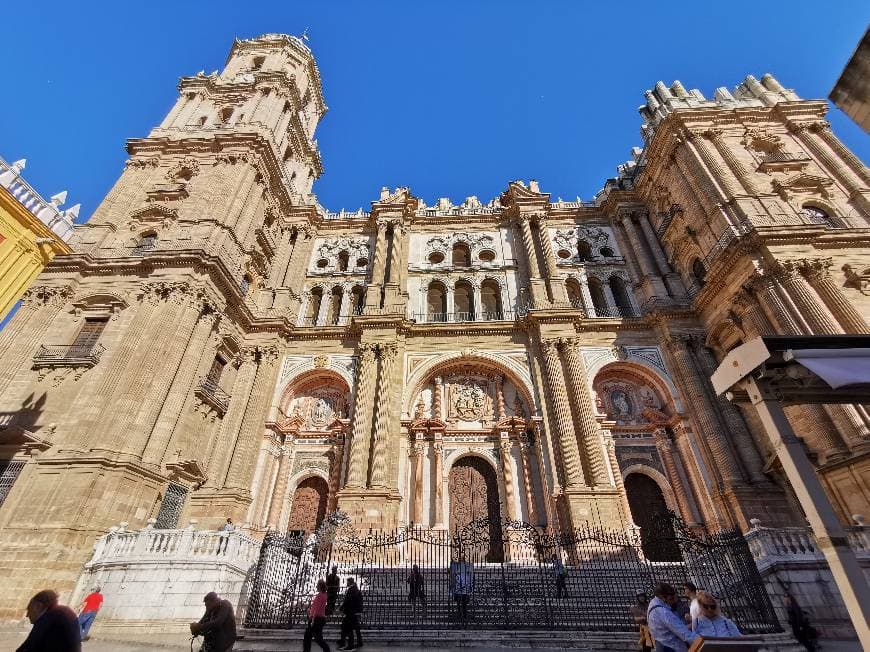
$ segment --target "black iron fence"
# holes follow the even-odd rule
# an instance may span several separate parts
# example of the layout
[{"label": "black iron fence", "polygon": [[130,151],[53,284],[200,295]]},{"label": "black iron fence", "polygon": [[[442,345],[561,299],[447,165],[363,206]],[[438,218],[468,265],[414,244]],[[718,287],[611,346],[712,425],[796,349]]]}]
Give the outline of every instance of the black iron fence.
[{"label": "black iron fence", "polygon": [[[556,628],[595,631],[633,631],[636,627],[629,613],[639,589],[651,593],[656,582],[665,581],[679,587],[686,579],[720,597],[724,613],[735,620],[744,632],[759,633],[781,631],[746,542],[738,530],[693,535],[678,518],[666,514],[641,543],[637,534],[586,527],[557,534],[545,533],[523,522],[479,520],[452,534],[445,531],[412,528],[383,533],[358,534],[339,513],[330,516],[315,536],[274,533],[266,535],[253,581],[245,622],[246,627],[283,629],[304,626],[309,605],[316,592],[316,582],[337,566],[343,593],[347,577],[354,577],[365,598],[364,623],[369,628]],[[416,564],[423,576],[425,601],[409,599],[409,575]],[[679,559],[660,563],[651,559]]]}]

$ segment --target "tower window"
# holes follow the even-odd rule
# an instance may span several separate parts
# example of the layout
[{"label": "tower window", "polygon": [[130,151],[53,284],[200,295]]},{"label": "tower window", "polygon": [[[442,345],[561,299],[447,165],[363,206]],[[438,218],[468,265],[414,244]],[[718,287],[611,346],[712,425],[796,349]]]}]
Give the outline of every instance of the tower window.
[{"label": "tower window", "polygon": [[156,520],[155,529],[173,529],[177,526],[188,492],[187,488],[179,484],[171,483],[166,490]]},{"label": "tower window", "polygon": [[198,121],[199,126],[205,126],[208,119],[207,116],[201,116]]},{"label": "tower window", "polygon": [[233,107],[226,107],[221,109],[219,113],[220,122],[225,123],[229,121],[232,116],[233,112]]},{"label": "tower window", "polygon": [[696,281],[698,282],[699,286],[703,286],[705,282],[706,271],[703,264],[697,257],[692,264],[692,274]]},{"label": "tower window", "polygon": [[[591,247],[587,241],[579,240],[577,246],[577,252],[578,258],[582,261],[587,261],[592,259],[592,252]],[[602,255],[612,255],[612,251],[610,254],[605,254],[602,249]]]},{"label": "tower window", "polygon": [[21,460],[0,460],[0,505],[1,507],[12,488],[18,476],[25,465],[25,461]]},{"label": "tower window", "polygon": [[72,345],[72,348],[76,355],[80,354],[89,354],[93,349],[106,326],[107,319],[100,319],[86,318]]},{"label": "tower window", "polygon": [[240,289],[243,296],[247,296],[250,289],[250,287],[252,280],[248,274],[244,274],[240,282]]},{"label": "tower window", "polygon": [[224,368],[226,364],[225,360],[219,356],[216,356],[207,375],[208,380],[218,384],[222,376]]},{"label": "tower window", "polygon": [[602,257],[612,257],[615,255],[614,250],[608,247],[604,247],[599,250]]},{"label": "tower window", "polygon": [[470,251],[467,244],[460,242],[454,245],[452,252],[452,262],[455,267],[468,267],[470,264]]},{"label": "tower window", "polygon": [[834,222],[826,211],[817,207],[809,205],[804,205],[802,208],[803,215],[808,218],[811,223],[820,224],[830,227],[834,227]]},{"label": "tower window", "polygon": [[253,58],[252,65],[252,70],[260,70],[265,62],[265,56],[257,56]]}]

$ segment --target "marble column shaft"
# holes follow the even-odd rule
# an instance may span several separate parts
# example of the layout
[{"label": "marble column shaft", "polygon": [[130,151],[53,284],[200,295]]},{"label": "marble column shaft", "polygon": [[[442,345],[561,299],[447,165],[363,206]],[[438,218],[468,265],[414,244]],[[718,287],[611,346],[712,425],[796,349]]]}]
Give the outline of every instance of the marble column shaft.
[{"label": "marble column shaft", "polygon": [[694,147],[704,164],[708,177],[707,182],[721,187],[724,192],[724,196],[720,195],[720,198],[727,199],[735,195],[740,194],[741,190],[730,170],[726,170],[719,161],[717,156],[702,136],[697,133],[691,133],[687,135],[690,142],[689,147]]},{"label": "marble column shaft", "polygon": [[674,458],[673,444],[664,428],[656,428],[653,433],[655,444],[668,475],[668,479],[671,483],[680,512],[685,521],[689,523],[694,522],[695,519],[688,501],[688,493],[685,488],[675,459]]},{"label": "marble column shaft", "polygon": [[533,525],[539,525],[539,520],[538,509],[530,466],[529,457],[532,453],[533,447],[529,442],[523,442],[520,447],[520,455],[523,477],[528,514],[528,520]]},{"label": "marble column shaft", "polygon": [[795,305],[798,312],[808,324],[811,333],[824,335],[839,334],[843,332],[832,316],[827,311],[823,303],[816,297],[814,292],[805,279],[800,275],[797,265],[790,261],[781,265],[779,269],[779,279],[784,289],[788,293]]},{"label": "marble column shaft", "polygon": [[356,383],[356,393],[353,424],[353,435],[350,447],[349,468],[348,472],[347,487],[362,488],[366,485],[367,471],[367,466],[372,428],[375,383],[377,368],[374,345],[363,343],[360,346],[359,364]]},{"label": "marble column shaft", "polygon": [[594,486],[607,486],[609,482],[604,463],[599,432],[600,428],[596,416],[596,411],[591,398],[588,378],[582,358],[579,341],[574,339],[566,339],[561,342],[567,366],[570,394],[574,408],[574,426],[585,458],[588,471],[587,484]]},{"label": "marble column shaft", "polygon": [[510,440],[502,440],[500,443],[500,451],[501,457],[507,514],[507,518],[515,521],[518,517],[516,507],[516,496],[514,490],[514,483],[513,468],[511,452],[513,445]]},{"label": "marble column shaft", "polygon": [[563,470],[566,484],[570,488],[578,488],[586,485],[583,479],[578,442],[573,426],[568,398],[565,390],[566,384],[556,342],[551,340],[542,340],[541,345],[543,355],[548,389],[552,404],[555,418],[556,430],[554,439],[558,441]]},{"label": "marble column shaft", "polygon": [[344,465],[344,457],[345,449],[343,433],[339,432],[335,433],[336,441],[331,448],[332,457],[330,465],[329,482],[329,494],[328,511],[333,512],[337,507],[338,499],[337,495],[341,487],[342,473]]},{"label": "marble column shaft", "polygon": [[435,457],[434,482],[435,490],[435,526],[443,526],[444,521],[443,516],[443,462],[444,458],[443,443],[437,440],[433,446]]},{"label": "marble column shaft", "polygon": [[411,446],[411,456],[413,460],[413,517],[411,520],[421,527],[427,525],[423,512],[423,464],[424,450],[422,444],[414,443]]},{"label": "marble column shaft", "polygon": [[376,404],[377,410],[374,442],[372,454],[371,475],[369,486],[381,488],[386,487],[387,455],[389,439],[393,434],[390,429],[390,416],[394,409],[393,400],[394,373],[398,349],[394,344],[381,345],[381,360]]}]

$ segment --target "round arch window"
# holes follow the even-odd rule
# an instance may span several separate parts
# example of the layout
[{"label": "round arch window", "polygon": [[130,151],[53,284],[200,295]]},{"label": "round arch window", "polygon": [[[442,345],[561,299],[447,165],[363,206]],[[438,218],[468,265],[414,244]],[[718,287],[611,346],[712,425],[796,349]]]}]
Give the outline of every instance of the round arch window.
[{"label": "round arch window", "polygon": [[356,262],[356,266],[359,268],[363,268],[368,266],[368,259],[363,257],[359,258]]},{"label": "round arch window", "polygon": [[478,258],[483,262],[489,263],[495,261],[495,252],[491,250],[484,250],[479,253]]},{"label": "round arch window", "polygon": [[316,266],[319,269],[324,269],[328,266],[329,262],[327,259],[323,258],[317,261]]},{"label": "round arch window", "polygon": [[600,251],[601,256],[606,257],[612,257],[615,255],[614,250],[608,247],[603,247]]},{"label": "round arch window", "polygon": [[428,262],[434,264],[438,264],[443,262],[445,258],[444,253],[439,251],[434,251],[428,255]]},{"label": "round arch window", "polygon": [[571,252],[566,249],[561,249],[557,252],[557,256],[561,259],[566,260],[571,258]]},{"label": "round arch window", "polygon": [[826,211],[818,207],[810,205],[804,205],[802,208],[803,215],[808,218],[812,223],[825,225],[826,226],[833,226],[834,224],[832,219]]}]

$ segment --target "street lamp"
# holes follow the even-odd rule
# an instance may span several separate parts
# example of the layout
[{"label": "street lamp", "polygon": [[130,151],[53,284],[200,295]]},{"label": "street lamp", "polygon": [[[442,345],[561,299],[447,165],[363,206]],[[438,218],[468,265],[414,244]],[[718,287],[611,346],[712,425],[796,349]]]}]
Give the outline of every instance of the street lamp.
[{"label": "street lamp", "polygon": [[870,587],[846,538],[846,534],[814,469],[781,406],[799,404],[870,403],[870,335],[836,335],[832,336],[780,336],[758,337],[730,351],[710,378],[717,395],[725,394],[729,400],[749,400],[754,406],[788,478],[801,504],[844,600],[849,614],[864,649],[870,651]]}]

